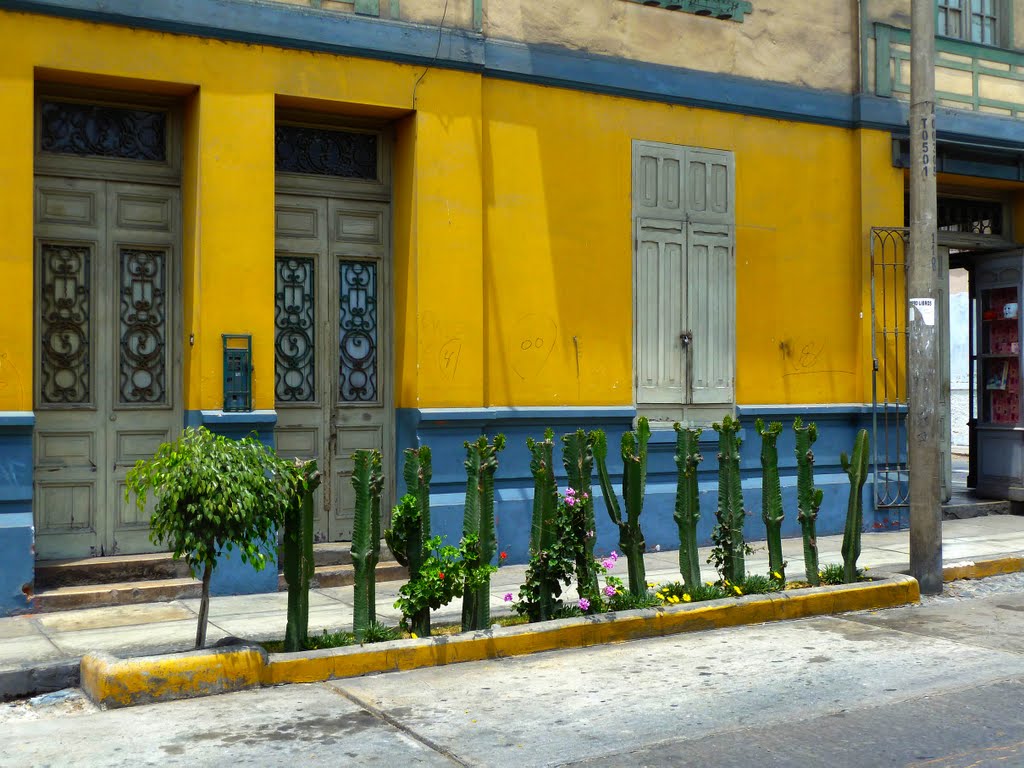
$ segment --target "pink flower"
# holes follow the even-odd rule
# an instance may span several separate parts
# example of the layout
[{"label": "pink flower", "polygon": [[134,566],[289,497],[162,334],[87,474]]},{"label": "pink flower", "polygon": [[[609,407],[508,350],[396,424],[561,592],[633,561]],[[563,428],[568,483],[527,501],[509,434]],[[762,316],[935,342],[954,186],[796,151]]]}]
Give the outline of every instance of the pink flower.
[{"label": "pink flower", "polygon": [[504,602],[511,602],[513,601],[513,597],[512,593],[506,593],[504,596]]},{"label": "pink flower", "polygon": [[583,499],[586,500],[590,498],[589,494],[585,492],[582,495]]},{"label": "pink flower", "polygon": [[584,597],[579,600],[579,606],[580,610],[585,612],[589,609],[590,605],[590,601]]},{"label": "pink flower", "polygon": [[569,507],[574,507],[576,500],[574,496],[567,495],[565,498],[565,502]]},{"label": "pink flower", "polygon": [[610,597],[615,596],[616,590],[614,586],[608,585],[603,590],[606,596]]},{"label": "pink flower", "polygon": [[601,563],[602,567],[607,571],[612,569],[615,565],[615,560],[611,558],[605,558]]}]

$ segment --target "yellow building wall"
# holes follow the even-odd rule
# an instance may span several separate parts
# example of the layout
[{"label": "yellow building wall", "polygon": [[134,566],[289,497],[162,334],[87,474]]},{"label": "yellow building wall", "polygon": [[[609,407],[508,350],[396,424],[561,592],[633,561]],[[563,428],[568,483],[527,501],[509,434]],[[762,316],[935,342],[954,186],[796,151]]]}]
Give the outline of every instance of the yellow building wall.
[{"label": "yellow building wall", "polygon": [[871,308],[865,286],[866,227],[902,220],[902,177],[891,165],[888,134],[793,123],[490,80],[485,82],[485,257],[488,339],[487,397],[493,405],[590,404],[633,403],[631,188],[631,140],[636,139],[734,150],[736,163],[737,397],[739,404],[863,402],[866,360],[862,314]]},{"label": "yellow building wall", "polygon": [[847,402],[864,400],[864,269],[865,215],[902,199],[902,180],[891,172],[886,135],[677,107],[489,79],[473,74],[185,37],[22,14],[0,13],[0,96],[5,118],[0,124],[0,170],[5,181],[0,262],[10,298],[0,324],[0,410],[32,409],[32,97],[34,72],[108,87],[130,79],[186,91],[183,190],[185,408],[221,408],[221,332],[254,334],[255,408],[273,408],[273,132],[275,105],[286,101],[320,104],[336,112],[406,114],[395,123],[394,212],[396,407],[630,404],[633,400],[630,187],[631,140],[642,139],[734,150],[737,170],[737,394],[739,403]]}]

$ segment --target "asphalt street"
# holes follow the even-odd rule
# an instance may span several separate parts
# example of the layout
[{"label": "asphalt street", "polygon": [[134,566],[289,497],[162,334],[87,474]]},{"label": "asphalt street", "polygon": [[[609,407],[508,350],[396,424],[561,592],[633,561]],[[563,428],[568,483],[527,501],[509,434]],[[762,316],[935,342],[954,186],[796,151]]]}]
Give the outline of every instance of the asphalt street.
[{"label": "asphalt street", "polygon": [[196,700],[102,712],[75,698],[50,706],[13,705],[0,712],[0,766],[228,765],[351,766],[463,765],[486,766],[600,765],[659,766],[922,766],[948,768],[1024,766],[1024,576],[1018,574],[955,586],[951,595],[914,607],[691,634],[653,640],[312,685],[295,685]]}]

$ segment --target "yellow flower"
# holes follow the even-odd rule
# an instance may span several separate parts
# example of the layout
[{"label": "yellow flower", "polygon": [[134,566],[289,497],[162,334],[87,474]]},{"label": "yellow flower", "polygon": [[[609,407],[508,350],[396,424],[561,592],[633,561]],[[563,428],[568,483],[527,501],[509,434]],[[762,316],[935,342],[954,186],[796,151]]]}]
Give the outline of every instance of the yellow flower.
[{"label": "yellow flower", "polygon": [[683,597],[683,601],[686,602],[690,602],[692,601],[692,597],[688,594],[684,594]]},{"label": "yellow flower", "polygon": [[679,602],[679,598],[674,595],[670,597],[670,602],[674,604]]},{"label": "yellow flower", "polygon": [[782,577],[780,573],[776,572],[773,572],[772,575],[776,580],[781,580]]},{"label": "yellow flower", "polygon": [[743,593],[742,589],[738,586],[733,585],[733,589],[737,596],[738,595],[742,595]]},{"label": "yellow flower", "polygon": [[418,639],[418,638],[417,634],[413,632],[414,633],[410,633],[411,639]]},{"label": "yellow flower", "polygon": [[657,585],[655,583],[651,582],[647,582],[648,589],[649,588],[653,588]]}]

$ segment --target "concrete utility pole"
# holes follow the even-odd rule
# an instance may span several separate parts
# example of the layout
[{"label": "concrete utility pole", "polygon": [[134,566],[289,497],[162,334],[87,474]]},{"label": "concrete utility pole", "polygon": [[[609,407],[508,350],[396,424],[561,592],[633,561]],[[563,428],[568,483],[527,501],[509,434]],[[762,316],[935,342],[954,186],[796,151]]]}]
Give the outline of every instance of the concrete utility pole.
[{"label": "concrete utility pole", "polygon": [[941,319],[937,317],[939,267],[937,255],[937,220],[935,102],[935,0],[912,0],[910,143],[910,234],[907,296],[910,316],[908,327],[908,452],[910,495],[910,569],[924,594],[940,594],[943,588],[940,488],[940,461],[939,430],[941,399],[939,389],[940,340],[938,334]]}]

